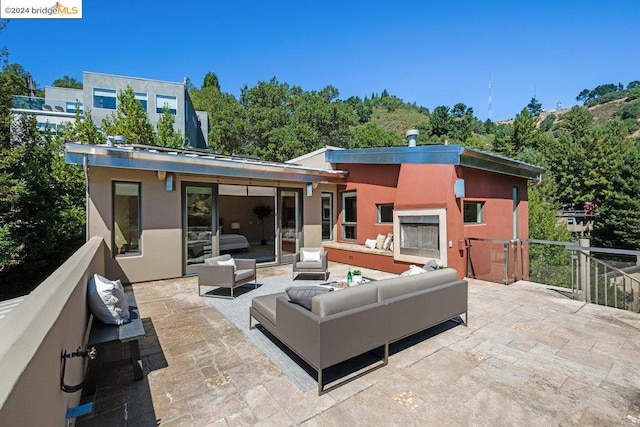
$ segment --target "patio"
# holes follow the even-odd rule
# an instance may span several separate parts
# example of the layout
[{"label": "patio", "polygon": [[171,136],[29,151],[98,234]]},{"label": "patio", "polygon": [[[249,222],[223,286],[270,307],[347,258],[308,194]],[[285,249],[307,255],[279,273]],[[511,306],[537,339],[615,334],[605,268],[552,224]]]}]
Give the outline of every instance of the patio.
[{"label": "patio", "polygon": [[[388,365],[320,397],[315,390],[303,393],[230,321],[197,293],[196,277],[172,280],[141,283],[132,285],[148,335],[141,342],[145,379],[133,383],[130,365],[104,371],[95,396],[94,414],[77,419],[77,425],[312,425],[470,425],[634,425],[640,422],[640,314],[572,301],[544,285],[522,282],[507,286],[469,279],[469,326],[441,327],[430,337],[390,356]],[[258,278],[291,276],[291,265],[259,269]],[[330,262],[331,278],[344,277],[349,266]],[[363,275],[381,280],[391,274],[363,268]]]}]

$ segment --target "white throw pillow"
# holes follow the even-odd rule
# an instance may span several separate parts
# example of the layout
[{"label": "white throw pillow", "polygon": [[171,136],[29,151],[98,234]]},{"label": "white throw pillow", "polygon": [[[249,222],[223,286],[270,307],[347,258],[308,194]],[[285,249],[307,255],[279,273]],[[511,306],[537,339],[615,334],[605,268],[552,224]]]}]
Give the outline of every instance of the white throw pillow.
[{"label": "white throw pillow", "polygon": [[418,267],[414,265],[410,265],[410,269],[406,271],[401,274],[402,278],[403,277],[425,273],[427,272],[427,271],[420,267]]},{"label": "white throw pillow", "polygon": [[306,251],[302,250],[302,261],[320,261],[321,259],[321,255],[320,251]]},{"label": "white throw pillow", "polygon": [[384,250],[388,250],[390,247],[393,240],[393,234],[389,233],[385,239],[382,248]]},{"label": "white throw pillow", "polygon": [[234,271],[238,270],[237,269],[237,266],[234,259],[232,258],[228,260],[223,260],[217,261],[218,265],[225,266],[233,266]]},{"label": "white throw pillow", "polygon": [[87,296],[90,309],[95,318],[107,324],[114,324],[119,325],[130,322],[130,315],[126,299],[125,293],[120,280],[112,281],[96,274],[90,280],[87,292]]},{"label": "white throw pillow", "polygon": [[365,243],[365,247],[369,249],[375,249],[376,245],[376,239],[366,239]]}]

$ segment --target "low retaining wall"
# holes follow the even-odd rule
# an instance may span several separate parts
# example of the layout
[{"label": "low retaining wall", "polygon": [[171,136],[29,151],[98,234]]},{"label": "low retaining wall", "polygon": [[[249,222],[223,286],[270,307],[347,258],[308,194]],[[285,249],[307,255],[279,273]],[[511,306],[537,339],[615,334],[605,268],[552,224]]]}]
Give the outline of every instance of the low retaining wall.
[{"label": "low retaining wall", "polygon": [[329,260],[340,263],[379,270],[392,273],[399,274],[409,269],[410,263],[395,260],[392,251],[384,250],[370,249],[366,248],[362,245],[343,243],[327,243],[322,245],[327,252]]},{"label": "low retaining wall", "polygon": [[[0,425],[66,425],[66,408],[77,406],[82,392],[66,393],[60,389],[61,355],[63,351],[73,352],[80,346],[84,347],[86,331],[89,316],[86,299],[86,291],[89,278],[95,273],[104,274],[105,260],[105,245],[102,238],[93,238],[84,245],[5,317],[0,322]],[[84,358],[67,359],[65,379],[66,385],[75,385],[83,381],[84,373]]]}]

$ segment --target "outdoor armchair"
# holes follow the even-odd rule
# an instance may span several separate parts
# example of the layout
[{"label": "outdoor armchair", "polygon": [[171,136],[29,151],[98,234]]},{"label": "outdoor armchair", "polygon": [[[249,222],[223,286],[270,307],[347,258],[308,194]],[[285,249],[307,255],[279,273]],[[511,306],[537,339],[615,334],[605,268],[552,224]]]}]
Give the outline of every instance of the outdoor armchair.
[{"label": "outdoor armchair", "polygon": [[[198,266],[198,290],[200,295],[204,296],[226,298],[234,298],[234,289],[252,281],[254,282],[254,288],[257,288],[256,259],[247,259],[233,258],[228,254],[216,257],[206,259],[203,265]],[[222,295],[215,293],[210,290],[203,294],[201,291],[202,286],[222,288],[226,288],[230,289],[230,296]]]},{"label": "outdoor armchair", "polygon": [[328,268],[327,252],[321,247],[314,247],[304,248],[303,246],[295,256],[293,263],[293,279],[295,280],[297,274],[312,274],[323,275],[325,281],[329,275]]}]

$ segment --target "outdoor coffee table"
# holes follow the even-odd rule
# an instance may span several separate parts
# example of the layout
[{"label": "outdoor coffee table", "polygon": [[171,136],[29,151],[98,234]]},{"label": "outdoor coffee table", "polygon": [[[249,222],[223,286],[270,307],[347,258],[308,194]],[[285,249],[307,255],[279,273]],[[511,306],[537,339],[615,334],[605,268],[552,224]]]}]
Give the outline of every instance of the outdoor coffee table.
[{"label": "outdoor coffee table", "polygon": [[345,288],[356,286],[362,283],[367,283],[373,281],[373,279],[363,277],[361,282],[357,283],[353,281],[350,285],[344,280],[332,282],[324,283],[319,286],[321,286],[333,288],[335,290],[347,289]]}]

